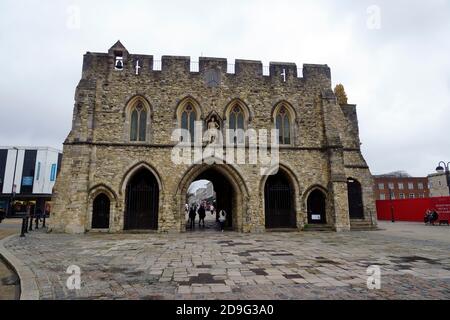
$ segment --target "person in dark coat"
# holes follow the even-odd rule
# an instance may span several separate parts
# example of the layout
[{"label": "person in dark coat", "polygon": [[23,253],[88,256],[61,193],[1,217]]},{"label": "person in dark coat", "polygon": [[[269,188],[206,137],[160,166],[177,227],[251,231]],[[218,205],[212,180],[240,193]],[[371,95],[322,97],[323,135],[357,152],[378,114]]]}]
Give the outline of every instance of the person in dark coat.
[{"label": "person in dark coat", "polygon": [[204,205],[201,205],[199,209],[198,208],[199,220],[199,228],[202,222],[203,223],[203,227],[205,227],[205,222],[204,220],[206,216],[206,211]]},{"label": "person in dark coat", "polygon": [[195,221],[196,213],[196,209],[194,205],[193,205],[190,207],[189,214],[190,228],[193,229],[195,228]]}]

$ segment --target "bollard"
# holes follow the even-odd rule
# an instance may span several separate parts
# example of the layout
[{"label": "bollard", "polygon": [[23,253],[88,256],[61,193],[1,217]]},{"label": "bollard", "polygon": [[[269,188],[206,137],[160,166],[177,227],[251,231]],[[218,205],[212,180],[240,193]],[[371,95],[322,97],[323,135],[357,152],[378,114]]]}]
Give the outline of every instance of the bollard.
[{"label": "bollard", "polygon": [[22,219],[22,224],[20,237],[25,237],[25,233],[24,235],[25,229],[25,218]]},{"label": "bollard", "polygon": [[35,224],[36,224],[35,228],[36,230],[39,229],[38,222],[39,222],[39,218],[40,217],[36,216]]},{"label": "bollard", "polygon": [[25,224],[24,233],[28,233],[28,216],[27,216],[23,219],[25,219]]}]

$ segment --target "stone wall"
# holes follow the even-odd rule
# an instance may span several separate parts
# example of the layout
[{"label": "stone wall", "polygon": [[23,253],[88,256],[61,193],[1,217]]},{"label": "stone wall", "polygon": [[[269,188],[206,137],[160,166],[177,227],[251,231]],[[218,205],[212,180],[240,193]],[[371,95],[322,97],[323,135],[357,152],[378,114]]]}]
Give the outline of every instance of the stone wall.
[{"label": "stone wall", "polygon": [[[190,57],[162,56],[162,71],[153,70],[153,56],[131,54],[118,42],[106,53],[87,53],[84,57],[82,77],[76,91],[72,129],[64,144],[62,167],[55,189],[54,211],[51,223],[53,230],[74,233],[84,232],[90,229],[93,196],[101,191],[110,196],[112,205],[109,231],[116,232],[123,230],[126,183],[135,170],[143,165],[152,171],[159,183],[159,232],[184,231],[184,218],[183,205],[189,184],[205,165],[176,165],[169,160],[175,142],[171,141],[172,131],[178,127],[177,108],[187,99],[196,105],[203,121],[212,113],[218,115],[222,128],[226,127],[227,107],[237,101],[245,110],[247,121],[246,128],[271,130],[274,126],[274,111],[279,103],[284,103],[292,113],[292,145],[280,147],[280,167],[293,184],[298,229],[302,229],[306,221],[306,198],[315,187],[325,191],[327,199],[327,221],[337,231],[350,229],[347,198],[346,179],[351,176],[362,184],[366,220],[376,224],[371,175],[360,150],[356,109],[354,105],[339,106],[331,89],[331,73],[327,65],[303,65],[303,77],[299,77],[296,65],[291,63],[270,63],[270,76],[263,75],[261,61],[235,60],[235,74],[227,73],[227,59],[200,58],[198,72],[190,72]],[[221,165],[223,173],[232,183],[236,192],[237,232],[264,232],[264,177],[260,173],[258,165]],[[149,109],[146,142],[129,142],[129,106],[136,99],[142,100]],[[122,55],[124,63],[123,71],[114,68],[116,55]],[[138,60],[140,67],[138,75],[135,67]],[[287,76],[284,83],[283,72]]]}]

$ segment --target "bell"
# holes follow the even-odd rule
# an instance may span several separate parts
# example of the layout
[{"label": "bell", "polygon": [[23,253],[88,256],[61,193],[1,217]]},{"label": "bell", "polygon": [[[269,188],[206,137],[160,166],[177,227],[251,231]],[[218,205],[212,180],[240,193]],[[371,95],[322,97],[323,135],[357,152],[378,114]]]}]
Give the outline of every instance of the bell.
[{"label": "bell", "polygon": [[115,68],[118,69],[123,69],[123,62],[121,60],[117,60],[116,63]]}]

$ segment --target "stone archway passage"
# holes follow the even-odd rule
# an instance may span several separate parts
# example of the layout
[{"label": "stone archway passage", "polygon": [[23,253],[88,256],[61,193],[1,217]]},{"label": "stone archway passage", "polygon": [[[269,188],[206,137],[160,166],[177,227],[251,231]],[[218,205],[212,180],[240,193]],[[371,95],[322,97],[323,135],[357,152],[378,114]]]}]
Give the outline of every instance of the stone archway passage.
[{"label": "stone archway passage", "polygon": [[308,224],[326,224],[326,197],[322,191],[316,189],[311,192],[308,197],[307,202]]},{"label": "stone archway passage", "polygon": [[225,210],[227,215],[226,226],[227,229],[233,229],[235,224],[235,210],[237,205],[233,187],[227,177],[213,166],[198,174],[200,175],[196,176],[192,182],[200,180],[207,180],[211,182],[216,193],[216,211]]},{"label": "stone archway passage", "polygon": [[348,198],[349,212],[350,219],[364,219],[364,213],[362,197],[362,193],[361,184],[355,179],[349,178],[347,181],[348,194]]},{"label": "stone archway passage", "polygon": [[159,189],[158,184],[154,175],[149,170],[142,168],[133,175],[128,183],[126,191],[126,206],[124,226],[124,230],[158,230]]},{"label": "stone archway passage", "polygon": [[93,203],[92,222],[92,229],[105,229],[109,228],[110,210],[110,201],[108,196],[103,193],[96,196]]},{"label": "stone archway passage", "polygon": [[280,171],[275,175],[269,176],[265,184],[264,192],[265,202],[265,227],[269,229],[272,228],[296,228],[296,220],[293,196],[294,193],[288,179],[285,174]]}]

